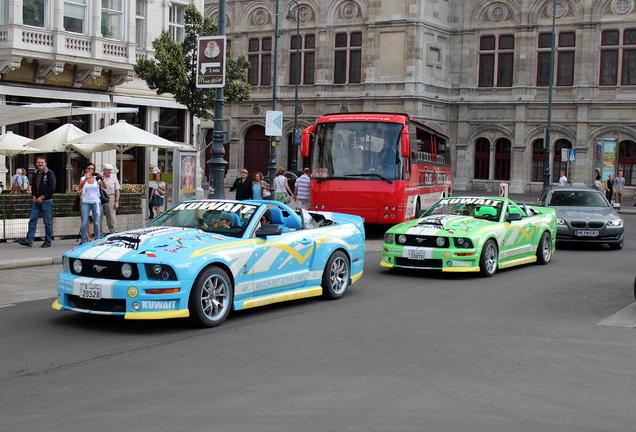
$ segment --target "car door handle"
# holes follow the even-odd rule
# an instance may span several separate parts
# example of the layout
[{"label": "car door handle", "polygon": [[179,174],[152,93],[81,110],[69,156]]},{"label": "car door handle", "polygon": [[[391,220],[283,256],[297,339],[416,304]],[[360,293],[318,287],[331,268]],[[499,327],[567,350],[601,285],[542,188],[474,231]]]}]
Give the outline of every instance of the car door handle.
[{"label": "car door handle", "polygon": [[304,245],[308,245],[309,244],[313,242],[310,239],[304,238],[299,242]]}]

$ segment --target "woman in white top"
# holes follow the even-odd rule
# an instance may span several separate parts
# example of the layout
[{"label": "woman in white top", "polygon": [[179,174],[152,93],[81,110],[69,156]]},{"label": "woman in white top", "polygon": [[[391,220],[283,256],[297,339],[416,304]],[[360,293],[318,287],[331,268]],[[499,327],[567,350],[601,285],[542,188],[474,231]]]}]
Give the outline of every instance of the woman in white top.
[{"label": "woman in white top", "polygon": [[80,193],[81,204],[80,208],[81,220],[81,228],[80,232],[81,238],[81,244],[88,242],[87,232],[89,221],[89,212],[92,212],[92,218],[94,222],[94,227],[93,231],[95,240],[100,238],[101,205],[100,194],[100,187],[106,189],[106,185],[102,177],[97,173],[95,173],[95,165],[89,162],[84,171],[84,175],[80,180],[78,190]]},{"label": "woman in white top", "polygon": [[280,202],[287,203],[290,201],[290,198],[293,194],[288,184],[288,179],[284,176],[285,168],[278,168],[277,172],[277,176],[274,180],[274,186],[275,190],[274,197],[275,200]]}]

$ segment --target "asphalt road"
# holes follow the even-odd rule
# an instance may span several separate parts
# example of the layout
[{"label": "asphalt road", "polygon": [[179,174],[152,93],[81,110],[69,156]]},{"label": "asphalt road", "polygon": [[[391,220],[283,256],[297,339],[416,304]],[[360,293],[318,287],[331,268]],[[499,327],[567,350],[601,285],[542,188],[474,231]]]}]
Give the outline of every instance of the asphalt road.
[{"label": "asphalt road", "polygon": [[[369,242],[365,275],[340,301],[305,300],[234,314],[220,329],[194,330],[185,321],[131,322],[50,310],[51,299],[16,303],[0,309],[0,431],[176,431],[490,431],[635,431],[634,389],[636,385],[636,329],[597,324],[634,301],[632,285],[636,266],[636,216],[625,216],[628,234],[624,251],[612,252],[602,246],[560,249],[549,266],[532,265],[500,272],[494,278],[414,272],[393,273],[378,268],[378,239]],[[55,266],[0,271],[0,280],[45,294],[47,285],[55,283]]]}]

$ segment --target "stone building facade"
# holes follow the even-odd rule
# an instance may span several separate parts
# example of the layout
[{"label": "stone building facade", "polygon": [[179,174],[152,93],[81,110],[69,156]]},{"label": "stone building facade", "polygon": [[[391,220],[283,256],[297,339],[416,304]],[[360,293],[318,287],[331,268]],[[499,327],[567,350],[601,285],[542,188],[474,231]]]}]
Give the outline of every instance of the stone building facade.
[{"label": "stone building facade", "polygon": [[[455,190],[494,189],[502,181],[509,181],[512,192],[536,191],[541,188],[544,163],[549,163],[554,174],[566,167],[560,159],[562,148],[576,148],[576,162],[567,167],[571,183],[591,184],[595,143],[601,139],[616,139],[620,167],[629,171],[628,181],[636,185],[636,50],[636,9],[633,0],[558,0],[554,102],[550,160],[546,161],[542,142],[547,115],[547,71],[552,13],[552,0],[373,0],[281,1],[278,73],[278,108],[285,113],[284,135],[277,149],[277,164],[291,167],[298,151],[291,143],[296,75],[291,67],[297,42],[301,42],[301,70],[299,80],[299,127],[305,127],[322,114],[330,112],[380,111],[403,112],[439,128],[450,136]],[[270,151],[263,130],[265,111],[271,108],[274,17],[274,0],[227,0],[227,32],[234,53],[249,56],[253,66],[249,77],[254,85],[251,102],[227,104],[229,166],[232,177],[243,166],[264,171]],[[218,1],[205,1],[206,16],[216,18]],[[296,38],[296,16],[300,17],[300,40]]]}]

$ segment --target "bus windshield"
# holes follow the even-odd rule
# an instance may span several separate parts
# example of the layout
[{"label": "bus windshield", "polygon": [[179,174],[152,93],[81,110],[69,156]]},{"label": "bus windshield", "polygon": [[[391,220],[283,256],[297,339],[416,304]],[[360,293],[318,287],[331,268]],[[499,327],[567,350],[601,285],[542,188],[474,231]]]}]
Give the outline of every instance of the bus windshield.
[{"label": "bus windshield", "polygon": [[403,125],[398,123],[376,122],[334,122],[318,124],[316,129],[312,164],[313,170],[313,177],[318,180],[335,179],[369,179],[390,181],[401,178],[402,168],[402,159],[399,153],[399,140]]}]

